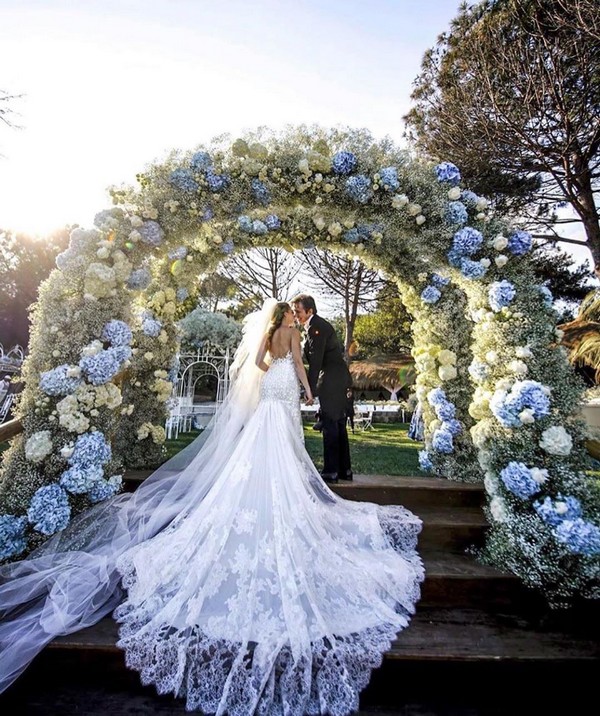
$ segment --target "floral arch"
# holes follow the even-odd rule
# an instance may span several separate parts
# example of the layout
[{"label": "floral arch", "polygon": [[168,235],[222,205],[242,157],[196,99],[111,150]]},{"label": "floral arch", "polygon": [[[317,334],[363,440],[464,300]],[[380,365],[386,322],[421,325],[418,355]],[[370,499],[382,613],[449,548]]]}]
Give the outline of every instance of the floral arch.
[{"label": "floral arch", "polygon": [[485,200],[462,186],[459,170],[449,162],[434,164],[397,148],[389,140],[376,141],[365,131],[308,129],[301,126],[278,136],[260,132],[232,142],[225,138],[190,153],[175,153],[138,176],[137,188],[112,188],[113,208],[96,215],[94,230],[74,230],[68,250],[57,258],[57,268],[40,290],[29,356],[23,369],[27,385],[18,409],[25,428],[6,454],[0,496],[0,557],[15,558],[65,526],[73,513],[114,494],[120,487],[122,469],[158,459],[177,339],[175,322],[191,306],[198,274],[212,271],[227,253],[270,244],[292,249],[312,245],[360,254],[365,262],[396,278],[408,309],[413,313],[418,394],[425,413],[427,450],[420,455],[421,468],[453,480],[484,481],[492,527],[486,552],[498,566],[509,569],[559,603],[578,593],[594,597],[600,547],[599,515],[585,472],[584,427],[577,414],[581,386],[569,367],[557,333],[549,289],[536,283],[527,258],[532,238],[495,215]]}]

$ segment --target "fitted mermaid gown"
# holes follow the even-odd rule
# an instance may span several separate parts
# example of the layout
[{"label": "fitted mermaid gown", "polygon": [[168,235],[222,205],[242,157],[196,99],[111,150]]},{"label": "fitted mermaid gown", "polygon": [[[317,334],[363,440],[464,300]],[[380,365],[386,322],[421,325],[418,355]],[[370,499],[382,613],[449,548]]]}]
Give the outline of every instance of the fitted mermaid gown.
[{"label": "fitted mermaid gown", "polygon": [[[128,667],[138,670],[144,683],[186,699],[186,708],[210,714],[346,714],[358,709],[358,696],[398,632],[407,626],[417,600],[424,570],[415,546],[422,522],[403,507],[346,501],[328,490],[303,446],[299,386],[291,354],[273,360],[260,385],[260,401],[230,446],[208,486],[198,494],[181,495],[175,513],[154,536],[112,554],[102,564],[107,600],[119,625],[119,645],[125,652]],[[103,615],[97,608],[92,619],[72,623],[63,633],[93,622]],[[60,603],[52,609],[68,611],[69,605]],[[92,599],[99,600],[97,587]]]}]

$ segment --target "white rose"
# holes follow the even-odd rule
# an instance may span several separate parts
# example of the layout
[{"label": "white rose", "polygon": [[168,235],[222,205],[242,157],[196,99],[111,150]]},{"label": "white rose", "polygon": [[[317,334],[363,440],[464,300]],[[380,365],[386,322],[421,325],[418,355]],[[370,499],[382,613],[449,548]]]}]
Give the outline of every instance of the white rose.
[{"label": "white rose", "polygon": [[301,173],[307,176],[310,176],[312,172],[311,171],[309,165],[308,159],[303,159],[298,162],[298,167]]},{"label": "white rose", "polygon": [[324,229],[326,225],[326,222],[324,218],[320,216],[316,216],[318,217],[313,217],[313,223],[318,230],[320,231]]},{"label": "white rose", "polygon": [[518,416],[521,423],[525,425],[534,423],[535,419],[534,414],[532,410],[527,408],[521,411]]},{"label": "white rose", "polygon": [[410,202],[407,196],[403,194],[398,194],[393,197],[392,202],[392,208],[399,209],[405,206]]},{"label": "white rose", "polygon": [[421,226],[423,224],[426,222],[426,218],[424,215],[420,214],[415,219],[417,225]]},{"label": "white rose", "polygon": [[142,218],[137,215],[132,215],[130,218],[130,223],[133,228],[137,228],[143,225],[143,221]]},{"label": "white rose", "polygon": [[457,377],[457,370],[455,366],[451,365],[441,365],[438,370],[438,375],[442,381],[452,380]]},{"label": "white rose", "polygon": [[495,263],[498,268],[501,268],[505,266],[508,261],[508,257],[503,254],[501,254],[495,258]]},{"label": "white rose", "polygon": [[101,259],[105,259],[109,257],[110,253],[108,249],[105,247],[101,247],[103,248],[99,248],[96,252],[97,257]]},{"label": "white rose", "polygon": [[523,376],[527,374],[528,370],[527,365],[523,361],[517,360],[512,360],[508,365],[509,370],[519,376]]},{"label": "white rose", "polygon": [[412,216],[416,216],[422,213],[422,209],[421,205],[417,204],[408,204],[407,209],[408,213]]},{"label": "white rose", "polygon": [[94,341],[83,348],[80,355],[83,357],[87,357],[92,356],[98,354],[102,349],[103,351],[103,346],[102,342],[98,340],[94,340]]},{"label": "white rose", "polygon": [[60,351],[56,349],[52,351],[52,356],[56,358],[60,356]]},{"label": "white rose", "polygon": [[555,328],[555,332],[556,340],[559,342],[563,339],[564,335],[564,331],[558,328]]},{"label": "white rose", "polygon": [[520,346],[516,347],[515,352],[518,358],[530,358],[534,355],[529,347],[530,346]]},{"label": "white rose", "polygon": [[343,229],[340,223],[338,222],[332,222],[328,227],[328,232],[331,236],[336,237],[338,236],[342,233]]},{"label": "white rose", "polygon": [[461,194],[461,189],[458,187],[452,187],[448,192],[448,199],[452,201],[458,200],[460,198]]},{"label": "white rose", "polygon": [[486,353],[485,358],[486,362],[490,364],[495,364],[498,360],[498,355],[496,351],[491,350]]},{"label": "white rose", "polygon": [[77,378],[81,377],[81,368],[78,366],[71,366],[67,369],[66,374],[66,376],[70,378]]},{"label": "white rose", "polygon": [[425,282],[427,279],[427,273],[425,272],[420,272],[417,276],[419,282]]},{"label": "white rose", "polygon": [[144,354],[144,359],[148,361],[151,361],[153,358],[154,357],[153,352],[149,351],[145,353]]},{"label": "white rose", "polygon": [[488,207],[488,201],[486,198],[482,197],[478,197],[478,199],[475,205],[476,210],[478,211],[482,211]]},{"label": "white rose", "polygon": [[495,386],[496,390],[504,391],[508,391],[512,388],[513,384],[513,380],[509,378],[504,378],[497,381]]},{"label": "white rose", "polygon": [[502,235],[498,235],[493,241],[492,244],[493,248],[499,251],[503,251],[508,245],[508,239]]},{"label": "white rose", "polygon": [[480,220],[484,220],[486,218],[486,214],[482,212],[478,212],[480,213],[476,214],[476,219],[482,221]]},{"label": "white rose", "polygon": [[541,439],[539,443],[540,447],[549,454],[566,456],[570,454],[573,446],[573,440],[570,434],[561,426],[553,426],[543,431]]},{"label": "white rose", "polygon": [[491,263],[491,260],[487,258],[481,258],[479,262],[482,267],[486,269],[490,267]]},{"label": "white rose", "polygon": [[568,510],[568,504],[562,501],[556,501],[554,507],[555,511],[558,515],[562,515],[566,513]]},{"label": "white rose", "polygon": [[140,232],[134,229],[130,233],[128,237],[128,238],[131,242],[136,243],[140,241],[141,237],[141,236]]}]

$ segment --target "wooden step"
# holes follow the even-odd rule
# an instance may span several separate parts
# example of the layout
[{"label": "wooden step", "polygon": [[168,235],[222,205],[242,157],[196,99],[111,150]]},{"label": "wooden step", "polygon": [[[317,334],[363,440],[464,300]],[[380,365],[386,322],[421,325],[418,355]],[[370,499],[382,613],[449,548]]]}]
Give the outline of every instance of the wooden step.
[{"label": "wooden step", "polygon": [[423,528],[419,538],[419,551],[434,549],[455,552],[462,552],[470,547],[478,547],[483,544],[486,530],[489,526],[481,509],[468,507],[440,508],[421,507],[414,511],[423,520]]},{"label": "wooden step", "polygon": [[[483,485],[462,483],[439,478],[421,477],[408,477],[380,475],[355,475],[352,482],[341,481],[331,486],[335,492],[346,499],[370,502],[383,505],[398,504],[418,512],[419,507],[481,507],[485,499]],[[153,472],[149,470],[139,470],[137,471],[127,471],[124,476],[125,489],[132,492]]]},{"label": "wooden step", "polygon": [[[519,662],[586,661],[600,659],[600,644],[593,635],[573,633],[557,628],[550,630],[537,629],[516,614],[496,614],[479,609],[451,609],[435,607],[419,607],[409,627],[400,633],[385,656],[387,660],[464,662],[489,662],[508,661]],[[116,646],[118,636],[117,623],[111,618],[105,618],[92,627],[73,634],[57,638],[45,650],[57,653],[66,651],[123,654]]]}]

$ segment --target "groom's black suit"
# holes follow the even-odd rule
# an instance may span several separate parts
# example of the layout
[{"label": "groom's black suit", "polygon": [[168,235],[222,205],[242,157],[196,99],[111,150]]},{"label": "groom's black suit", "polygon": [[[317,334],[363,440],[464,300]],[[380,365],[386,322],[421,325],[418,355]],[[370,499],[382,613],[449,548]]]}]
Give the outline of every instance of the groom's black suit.
[{"label": "groom's black suit", "polygon": [[318,397],[323,427],[324,455],[324,465],[323,474],[343,478],[351,475],[351,468],[348,438],[346,428],[346,391],[352,384],[351,376],[343,356],[342,348],[332,325],[315,313],[311,318],[304,347],[304,355],[309,367],[308,379],[313,395]]}]

